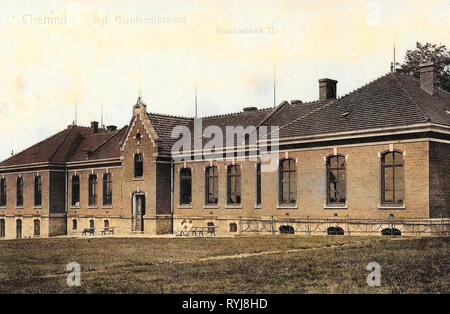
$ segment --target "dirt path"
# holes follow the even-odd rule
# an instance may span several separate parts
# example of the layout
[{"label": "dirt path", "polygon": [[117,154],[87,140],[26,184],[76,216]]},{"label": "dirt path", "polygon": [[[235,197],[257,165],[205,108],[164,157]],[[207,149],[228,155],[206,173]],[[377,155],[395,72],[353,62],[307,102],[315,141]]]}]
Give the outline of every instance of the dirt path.
[{"label": "dirt path", "polygon": [[[252,257],[269,255],[298,253],[324,249],[332,249],[346,247],[357,247],[361,246],[361,243],[342,243],[338,244],[315,247],[284,250],[277,250],[258,252],[227,255],[212,256],[200,258],[182,260],[178,259],[174,260],[166,260],[150,263],[143,263],[132,265],[118,265],[96,270],[82,271],[82,274],[105,273],[113,271],[116,269],[120,269],[133,268],[133,270],[146,267],[167,264],[189,264],[213,261],[247,258]],[[67,272],[54,274],[49,274],[41,276],[36,276],[33,278],[55,278],[65,276],[67,276]]]}]

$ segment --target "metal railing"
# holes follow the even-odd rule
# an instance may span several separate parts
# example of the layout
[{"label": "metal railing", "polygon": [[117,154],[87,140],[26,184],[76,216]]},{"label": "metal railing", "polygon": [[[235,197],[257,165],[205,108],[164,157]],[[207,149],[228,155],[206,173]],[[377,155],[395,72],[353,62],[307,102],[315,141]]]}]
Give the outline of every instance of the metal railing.
[{"label": "metal railing", "polygon": [[351,217],[330,219],[315,219],[307,217],[302,219],[294,218],[286,218],[272,217],[267,219],[255,218],[247,218],[241,217],[239,220],[239,233],[243,234],[248,233],[260,233],[277,234],[284,233],[310,235],[319,234],[361,235],[390,235],[394,236],[401,235],[425,235],[446,236],[450,235],[450,218],[423,219],[398,219],[393,218],[385,220],[379,219],[351,219]]}]

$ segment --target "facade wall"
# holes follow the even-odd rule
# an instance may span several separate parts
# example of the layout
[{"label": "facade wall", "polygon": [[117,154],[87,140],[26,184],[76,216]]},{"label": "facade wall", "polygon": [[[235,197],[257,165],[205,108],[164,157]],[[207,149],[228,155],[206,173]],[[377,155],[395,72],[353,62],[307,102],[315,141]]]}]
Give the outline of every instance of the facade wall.
[{"label": "facade wall", "polygon": [[[345,156],[347,161],[347,203],[345,208],[329,208],[326,204],[326,157],[335,154],[335,148],[297,151],[288,152],[287,157],[295,159],[297,168],[297,203],[295,208],[286,208],[279,205],[278,185],[279,177],[278,171],[262,173],[262,203],[260,208],[256,208],[256,162],[247,161],[235,163],[241,165],[242,197],[242,206],[236,207],[226,206],[226,165],[232,163],[224,161],[213,161],[212,165],[217,165],[219,170],[219,206],[205,206],[205,168],[211,164],[207,161],[186,163],[192,170],[193,199],[191,206],[181,206],[179,198],[179,173],[184,164],[177,162],[175,171],[174,214],[175,219],[174,224],[175,229],[186,218],[199,226],[206,226],[207,221],[225,221],[219,230],[229,230],[228,226],[231,220],[237,220],[241,217],[249,217],[304,218],[308,217],[321,218],[344,218],[348,216],[353,219],[390,219],[390,214],[394,214],[396,219],[429,218],[429,187],[428,142],[422,142],[344,147],[336,147],[337,153]],[[381,207],[381,154],[392,149],[400,151],[404,154],[405,188],[405,208]],[[280,153],[280,159],[286,158],[286,153]]]},{"label": "facade wall", "polygon": [[[0,219],[5,219],[5,239],[16,239],[16,219],[22,220],[22,237],[34,237],[34,220],[40,220],[40,237],[48,237],[49,233],[49,224],[48,222],[50,203],[49,191],[50,177],[49,171],[44,170],[40,171],[32,171],[8,173],[0,174],[0,177],[5,177],[7,184],[7,205],[4,207],[0,207]],[[34,179],[36,175],[40,175],[42,182],[42,206],[34,206]],[[18,176],[23,177],[23,206],[16,206],[16,181]]]},{"label": "facade wall", "polygon": [[434,218],[438,218],[442,217],[446,218],[450,218],[450,144],[434,142],[430,142],[430,217]]},{"label": "facade wall", "polygon": [[[262,206],[256,206],[256,161],[235,161],[241,168],[241,187],[242,201],[240,206],[227,206],[227,167],[232,161],[203,161],[186,163],[192,170],[192,205],[180,205],[180,169],[184,167],[184,163],[176,163],[174,171],[174,220],[170,216],[171,162],[158,162],[157,143],[153,142],[142,120],[138,119],[133,124],[121,157],[122,165],[86,167],[68,170],[67,187],[68,213],[64,213],[65,185],[65,172],[40,171],[43,190],[41,207],[34,208],[34,177],[38,172],[10,173],[0,174],[7,179],[8,202],[6,208],[0,208],[0,219],[5,219],[6,238],[16,238],[16,219],[23,219],[22,237],[33,237],[34,219],[41,220],[41,237],[64,234],[78,235],[94,221],[98,233],[105,225],[105,219],[117,234],[129,234],[132,230],[133,196],[137,194],[146,196],[146,211],[144,220],[145,234],[162,234],[176,232],[187,225],[206,227],[208,222],[213,222],[220,234],[230,234],[230,224],[236,224],[239,230],[241,221],[246,218],[269,219],[309,218],[320,219],[328,218],[337,219],[378,219],[389,220],[392,213],[396,219],[417,219],[438,218],[446,207],[443,217],[448,217],[449,199],[449,176],[443,174],[449,173],[449,145],[421,140],[413,142],[398,142],[391,144],[370,144],[299,150],[280,153],[280,160],[287,157],[296,160],[297,205],[288,208],[279,205],[279,171],[262,172]],[[392,150],[401,151],[404,157],[405,193],[404,209],[381,206],[381,154]],[[346,156],[347,180],[347,203],[344,208],[328,207],[326,203],[326,158],[335,154]],[[205,205],[205,168],[211,165],[218,165],[219,179],[219,204],[212,206]],[[113,201],[111,206],[103,206],[103,175],[106,171],[112,175],[113,189]],[[88,206],[88,178],[90,174],[97,174],[97,205]],[[76,173],[80,178],[80,207],[72,207],[72,178]],[[16,208],[16,179],[20,174],[24,179],[24,207]],[[134,155],[137,151],[144,156],[144,178],[134,178]],[[73,230],[73,220],[77,220],[77,229]],[[136,137],[138,133],[142,135],[138,145]]]},{"label": "facade wall", "polygon": [[[147,115],[139,114],[132,125],[122,153],[122,191],[123,197],[122,204],[123,208],[121,217],[128,219],[128,225],[124,232],[132,232],[132,227],[131,223],[133,204],[133,199],[135,194],[145,195],[144,233],[156,234],[156,225],[155,221],[157,205],[156,202],[156,174],[157,144],[151,138],[149,132],[142,119],[148,119]],[[142,178],[134,178],[134,157],[137,152],[143,154],[143,170],[144,174]],[[136,136],[139,132],[141,139],[138,141]]]},{"label": "facade wall", "polygon": [[[121,167],[100,167],[98,168],[88,168],[68,171],[68,199],[67,230],[68,234],[76,234],[82,232],[84,228],[88,228],[90,219],[94,220],[96,228],[104,228],[104,219],[110,219],[110,227],[116,227],[117,231],[125,229],[125,226],[116,222],[118,217],[122,216],[122,190]],[[103,205],[103,174],[110,173],[112,177],[112,205]],[[94,206],[89,206],[89,188],[88,190],[89,177],[92,173],[97,175],[97,204]],[[80,179],[80,207],[72,206],[72,180],[74,175],[78,175]],[[73,230],[72,225],[73,218],[78,220],[78,226],[77,230]]]}]

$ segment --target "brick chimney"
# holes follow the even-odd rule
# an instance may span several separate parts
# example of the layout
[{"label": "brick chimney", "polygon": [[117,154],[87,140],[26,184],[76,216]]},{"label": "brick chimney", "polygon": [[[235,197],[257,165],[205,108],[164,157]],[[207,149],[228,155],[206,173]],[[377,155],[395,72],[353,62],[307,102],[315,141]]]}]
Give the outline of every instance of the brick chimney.
[{"label": "brick chimney", "polygon": [[428,63],[424,63],[420,64],[420,87],[428,93],[432,95],[436,94],[437,88],[437,78],[436,67],[434,63],[432,62],[426,62]]},{"label": "brick chimney", "polygon": [[323,100],[336,99],[337,91],[337,83],[338,81],[326,78],[319,80],[319,100]]},{"label": "brick chimney", "polygon": [[98,133],[98,124],[100,124],[96,121],[92,121],[91,124],[91,128],[93,131],[93,133]]}]

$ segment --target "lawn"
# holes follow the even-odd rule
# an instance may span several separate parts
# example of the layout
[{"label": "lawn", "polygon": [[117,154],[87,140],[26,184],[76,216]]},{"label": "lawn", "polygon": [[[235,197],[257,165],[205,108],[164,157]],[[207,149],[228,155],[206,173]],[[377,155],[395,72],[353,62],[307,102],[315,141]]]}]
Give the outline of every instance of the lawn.
[{"label": "lawn", "polygon": [[[257,237],[213,238],[106,238],[76,239],[72,238],[32,239],[0,241],[0,293],[7,293],[450,293],[450,238],[402,238],[263,236]],[[67,272],[66,267],[71,261],[81,264],[81,287],[68,287],[66,283]],[[366,282],[369,272],[366,268],[369,262],[377,262],[381,267],[381,287],[369,287]]]}]

